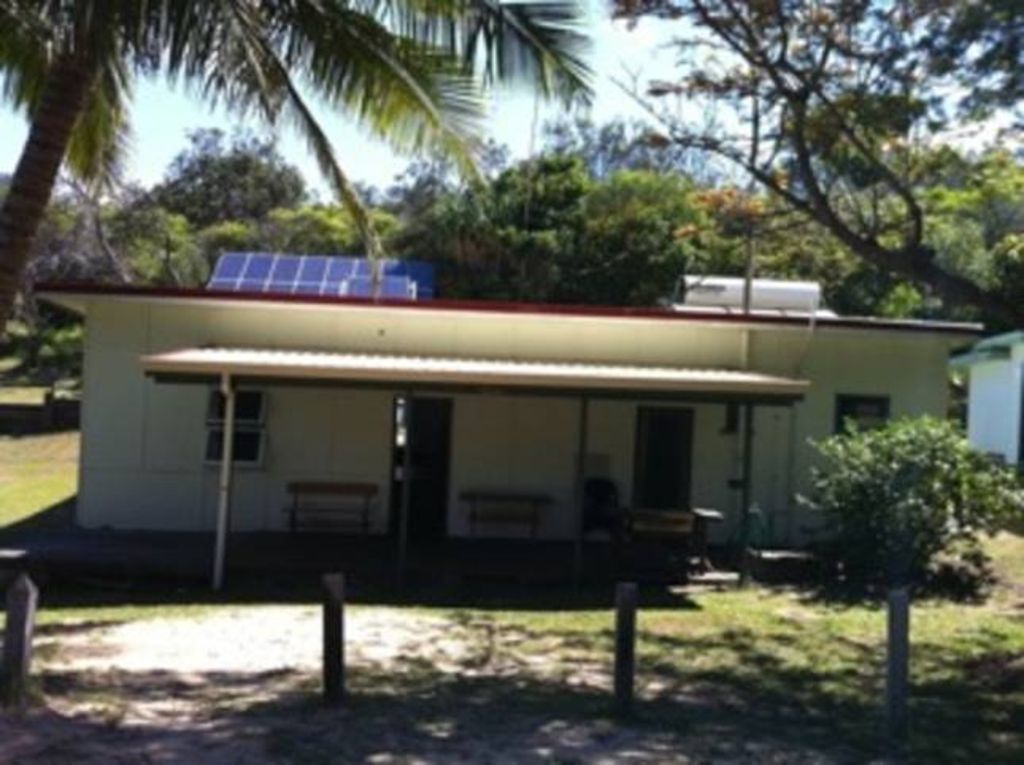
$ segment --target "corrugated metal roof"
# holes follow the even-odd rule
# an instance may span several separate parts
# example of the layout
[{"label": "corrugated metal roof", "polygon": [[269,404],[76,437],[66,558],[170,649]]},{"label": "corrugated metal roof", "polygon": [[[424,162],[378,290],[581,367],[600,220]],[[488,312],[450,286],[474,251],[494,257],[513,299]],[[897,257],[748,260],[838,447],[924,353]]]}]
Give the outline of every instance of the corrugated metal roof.
[{"label": "corrugated metal roof", "polygon": [[809,386],[808,381],[747,371],[723,369],[635,366],[539,361],[423,357],[291,350],[204,347],[190,348],[143,356],[141,362],[146,374],[159,376],[209,378],[227,374],[240,378],[363,382],[376,384],[461,386],[529,389],[653,393],[669,394],[686,393],[744,395],[794,399],[801,397]]}]

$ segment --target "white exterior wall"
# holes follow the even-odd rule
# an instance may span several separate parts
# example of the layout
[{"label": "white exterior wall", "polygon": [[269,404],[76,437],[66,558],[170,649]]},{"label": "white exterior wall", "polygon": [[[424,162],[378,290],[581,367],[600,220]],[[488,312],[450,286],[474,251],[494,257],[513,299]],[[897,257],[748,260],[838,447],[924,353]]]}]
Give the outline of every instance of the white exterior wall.
[{"label": "white exterior wall", "polygon": [[[187,302],[94,299],[86,307],[87,319],[79,521],[85,526],[154,529],[211,529],[214,521],[216,470],[202,464],[208,387],[157,383],[142,376],[139,355],[205,344],[428,355],[571,360],[704,367],[744,368],[746,347],[751,369],[812,380],[807,399],[793,408],[759,408],[755,422],[754,497],[779,533],[795,540],[814,522],[797,512],[792,496],[805,490],[813,454],[806,441],[832,433],[836,393],[890,395],[892,416],[946,413],[947,400],[946,360],[951,341],[937,334],[828,328],[761,327],[751,331],[748,346],[741,327],[701,322],[445,312],[376,308],[258,305],[232,306]],[[285,483],[295,479],[372,481],[381,487],[372,525],[379,531],[386,529],[394,391],[276,386],[267,388],[267,449],[263,466],[237,468],[233,518],[234,529],[284,529]],[[579,402],[569,399],[461,394],[454,396],[448,532],[459,536],[468,532],[461,491],[477,488],[542,491],[555,499],[540,531],[543,537],[571,537]],[[724,404],[680,404],[695,410],[692,477],[693,506],[718,508],[730,515],[730,522],[715,531],[720,538],[732,533],[739,498],[728,480],[738,477],[739,437],[724,432]],[[637,401],[591,401],[586,474],[612,477],[626,503],[631,498]],[[522,530],[494,528],[489,533],[514,535]]]},{"label": "white exterior wall", "polygon": [[1022,372],[1024,358],[1013,358],[999,359],[977,363],[971,367],[969,375],[968,420],[968,436],[972,445],[982,451],[1000,456],[1011,464],[1019,461],[1020,430],[1021,424]]}]

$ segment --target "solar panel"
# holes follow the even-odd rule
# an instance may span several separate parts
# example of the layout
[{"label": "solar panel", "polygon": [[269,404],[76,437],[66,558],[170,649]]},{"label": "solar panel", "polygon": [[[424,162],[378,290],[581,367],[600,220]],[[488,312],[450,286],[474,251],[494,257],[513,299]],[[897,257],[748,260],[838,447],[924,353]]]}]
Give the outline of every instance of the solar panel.
[{"label": "solar panel", "polygon": [[381,280],[381,289],[380,293],[382,297],[409,299],[415,297],[412,283],[407,277],[401,276],[384,276]]},{"label": "solar panel", "polygon": [[214,272],[213,279],[217,280],[238,279],[241,275],[245,265],[248,255],[241,253],[229,253],[220,257],[218,261]]},{"label": "solar panel", "polygon": [[[291,255],[268,253],[225,253],[218,260],[206,288],[236,292],[373,297],[373,265],[368,259],[341,255]],[[380,297],[404,299],[420,299],[434,297],[434,270],[432,264],[390,259],[380,263]]]},{"label": "solar panel", "polygon": [[257,257],[253,255],[247,261],[242,276],[243,280],[265,280],[269,278],[274,262],[274,258],[261,257]]}]

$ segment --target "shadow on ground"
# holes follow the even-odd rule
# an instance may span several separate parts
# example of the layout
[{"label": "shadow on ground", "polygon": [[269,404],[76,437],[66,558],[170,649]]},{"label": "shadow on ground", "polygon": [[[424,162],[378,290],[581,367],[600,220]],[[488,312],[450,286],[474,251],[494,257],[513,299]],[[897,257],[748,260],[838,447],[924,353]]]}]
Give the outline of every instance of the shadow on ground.
[{"label": "shadow on ground", "polygon": [[[238,577],[222,592],[212,592],[206,584],[187,584],[177,580],[92,578],[80,576],[72,578],[43,578],[41,608],[57,609],[129,608],[155,606],[249,605],[264,604],[320,604],[323,593],[320,576],[306,574],[278,574],[273,575]],[[586,585],[579,588],[489,581],[434,582],[424,581],[402,588],[349,576],[346,580],[346,597],[349,603],[362,604],[488,610],[567,611],[609,609],[614,607],[614,587],[610,585]],[[643,608],[671,608],[694,609],[700,607],[682,588],[660,585],[647,585],[639,590],[639,605]]]},{"label": "shadow on ground", "polygon": [[[349,697],[342,708],[326,708],[319,699],[319,677],[307,669],[281,668],[258,672],[90,671],[44,670],[40,686],[53,709],[34,712],[23,722],[0,718],[0,739],[21,747],[18,763],[154,761],[192,763],[249,762],[604,762],[860,763],[882,756],[877,647],[838,638],[832,649],[841,662],[793,654],[799,645],[792,635],[755,633],[740,626],[707,637],[648,631],[640,636],[638,681],[639,697],[633,717],[618,720],[611,715],[609,666],[613,637],[611,629],[533,629],[480,614],[456,614],[448,632],[453,641],[470,639],[471,650],[443,669],[429,654],[409,653],[385,664],[368,661],[349,668]],[[961,654],[935,645],[921,647],[912,710],[913,732],[906,760],[933,763],[1020,763],[1024,754],[1024,709],[1012,702],[1024,676],[1022,657],[1002,651],[999,635],[978,636],[977,660],[964,664]],[[545,652],[558,660],[538,663]]]}]

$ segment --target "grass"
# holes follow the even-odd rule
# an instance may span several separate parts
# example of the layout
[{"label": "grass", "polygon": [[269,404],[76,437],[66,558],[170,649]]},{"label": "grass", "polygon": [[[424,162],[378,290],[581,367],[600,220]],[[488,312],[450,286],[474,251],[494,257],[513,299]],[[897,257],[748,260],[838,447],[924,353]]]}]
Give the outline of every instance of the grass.
[{"label": "grass", "polygon": [[1012,533],[1005,531],[998,534],[987,543],[987,551],[993,561],[993,566],[997,576],[1004,585],[1004,590],[1012,590],[1018,592],[1024,592],[1024,528],[1020,533]]},{"label": "grass", "polygon": [[[668,738],[700,761],[866,761],[881,756],[885,615],[878,603],[840,604],[821,601],[800,590],[756,589],[687,593],[677,606],[642,605],[638,623],[636,716],[625,722],[611,718],[610,669],[614,638],[611,608],[511,609],[488,607],[377,606],[412,618],[425,615],[446,620],[444,641],[470,646],[454,667],[439,668],[428,653],[402,656],[391,666],[358,666],[348,673],[352,702],[341,725],[318,707],[318,679],[309,673],[286,673],[266,680],[273,692],[255,694],[208,690],[207,712],[243,729],[262,725],[270,753],[293,762],[362,761],[385,741],[412,757],[437,755],[436,747],[487,740],[494,747],[514,746],[548,725],[597,726],[611,744],[642,747]],[[1019,591],[1023,538],[1005,533],[989,543],[1002,583],[998,594],[985,603],[917,602],[912,615],[912,731],[906,755],[909,761],[948,763],[1016,763],[1024,761],[1024,600]],[[87,596],[41,612],[41,629],[98,628],[107,623],[165,618],[200,618],[222,608],[261,609],[262,605],[215,603],[185,591],[167,594],[165,602],[117,605],[134,594]],[[121,710],[152,684],[169,682],[165,673],[152,677],[85,678],[79,690],[84,700],[107,696]],[[206,686],[242,687],[254,679],[217,676],[199,681]],[[110,683],[125,685],[113,693]],[[353,605],[349,614],[368,607]]]},{"label": "grass", "polygon": [[[800,593],[754,590],[694,595],[693,610],[644,610],[639,617],[638,663],[643,715],[666,723],[685,715],[690,723],[709,729],[729,725],[737,735],[790,739],[851,749],[869,758],[881,727],[885,622],[882,608],[868,605],[838,607],[807,600]],[[915,605],[913,616],[914,735],[910,747],[921,761],[968,762],[983,755],[986,762],[1019,762],[1024,754],[1024,621],[1021,613],[1003,614],[990,607],[927,603]],[[608,612],[565,615],[503,614],[497,619],[526,635],[520,647],[525,654],[562,652],[566,670],[581,663],[606,661],[613,648]],[[680,700],[701,699],[700,704],[680,706]]]},{"label": "grass", "polygon": [[0,437],[0,528],[22,521],[66,500],[76,493],[79,438],[77,432],[17,437]]},{"label": "grass", "polygon": [[[879,756],[885,615],[877,603],[841,604],[820,601],[801,591],[756,589],[690,593],[677,606],[647,605],[639,615],[637,717],[625,723],[609,721],[609,681],[613,639],[611,608],[573,608],[569,594],[566,609],[395,607],[410,615],[426,614],[447,620],[451,637],[472,646],[455,670],[443,670],[421,656],[404,657],[395,667],[361,667],[349,674],[354,703],[343,726],[332,716],[318,722],[317,679],[305,673],[286,677],[281,692],[218,700],[215,693],[210,707],[231,724],[246,730],[256,718],[265,722],[268,748],[294,761],[358,761],[380,741],[399,737],[411,757],[435,739],[423,731],[515,742],[556,720],[586,724],[605,719],[601,735],[676,736],[697,759],[751,761],[770,758],[758,746],[785,753],[778,761],[802,760],[792,753],[818,753],[831,760],[864,761]],[[987,542],[1001,585],[987,603],[916,602],[912,617],[912,729],[908,758],[918,762],[1024,763],[1024,536],[1005,532]],[[262,609],[260,604],[215,600],[200,590],[94,591],[79,587],[66,593],[44,588],[39,633],[52,637],[59,655],[61,635],[76,630],[100,630],[111,624],[168,618],[198,619],[224,608]],[[25,519],[74,493],[78,442],[75,433],[0,439],[0,526]],[[150,678],[111,676],[70,677],[43,672],[42,680],[48,694],[69,694],[79,700],[108,699],[113,709],[132,704]],[[231,592],[226,597],[250,601],[252,593]],[[227,679],[211,678],[212,689]]]}]

